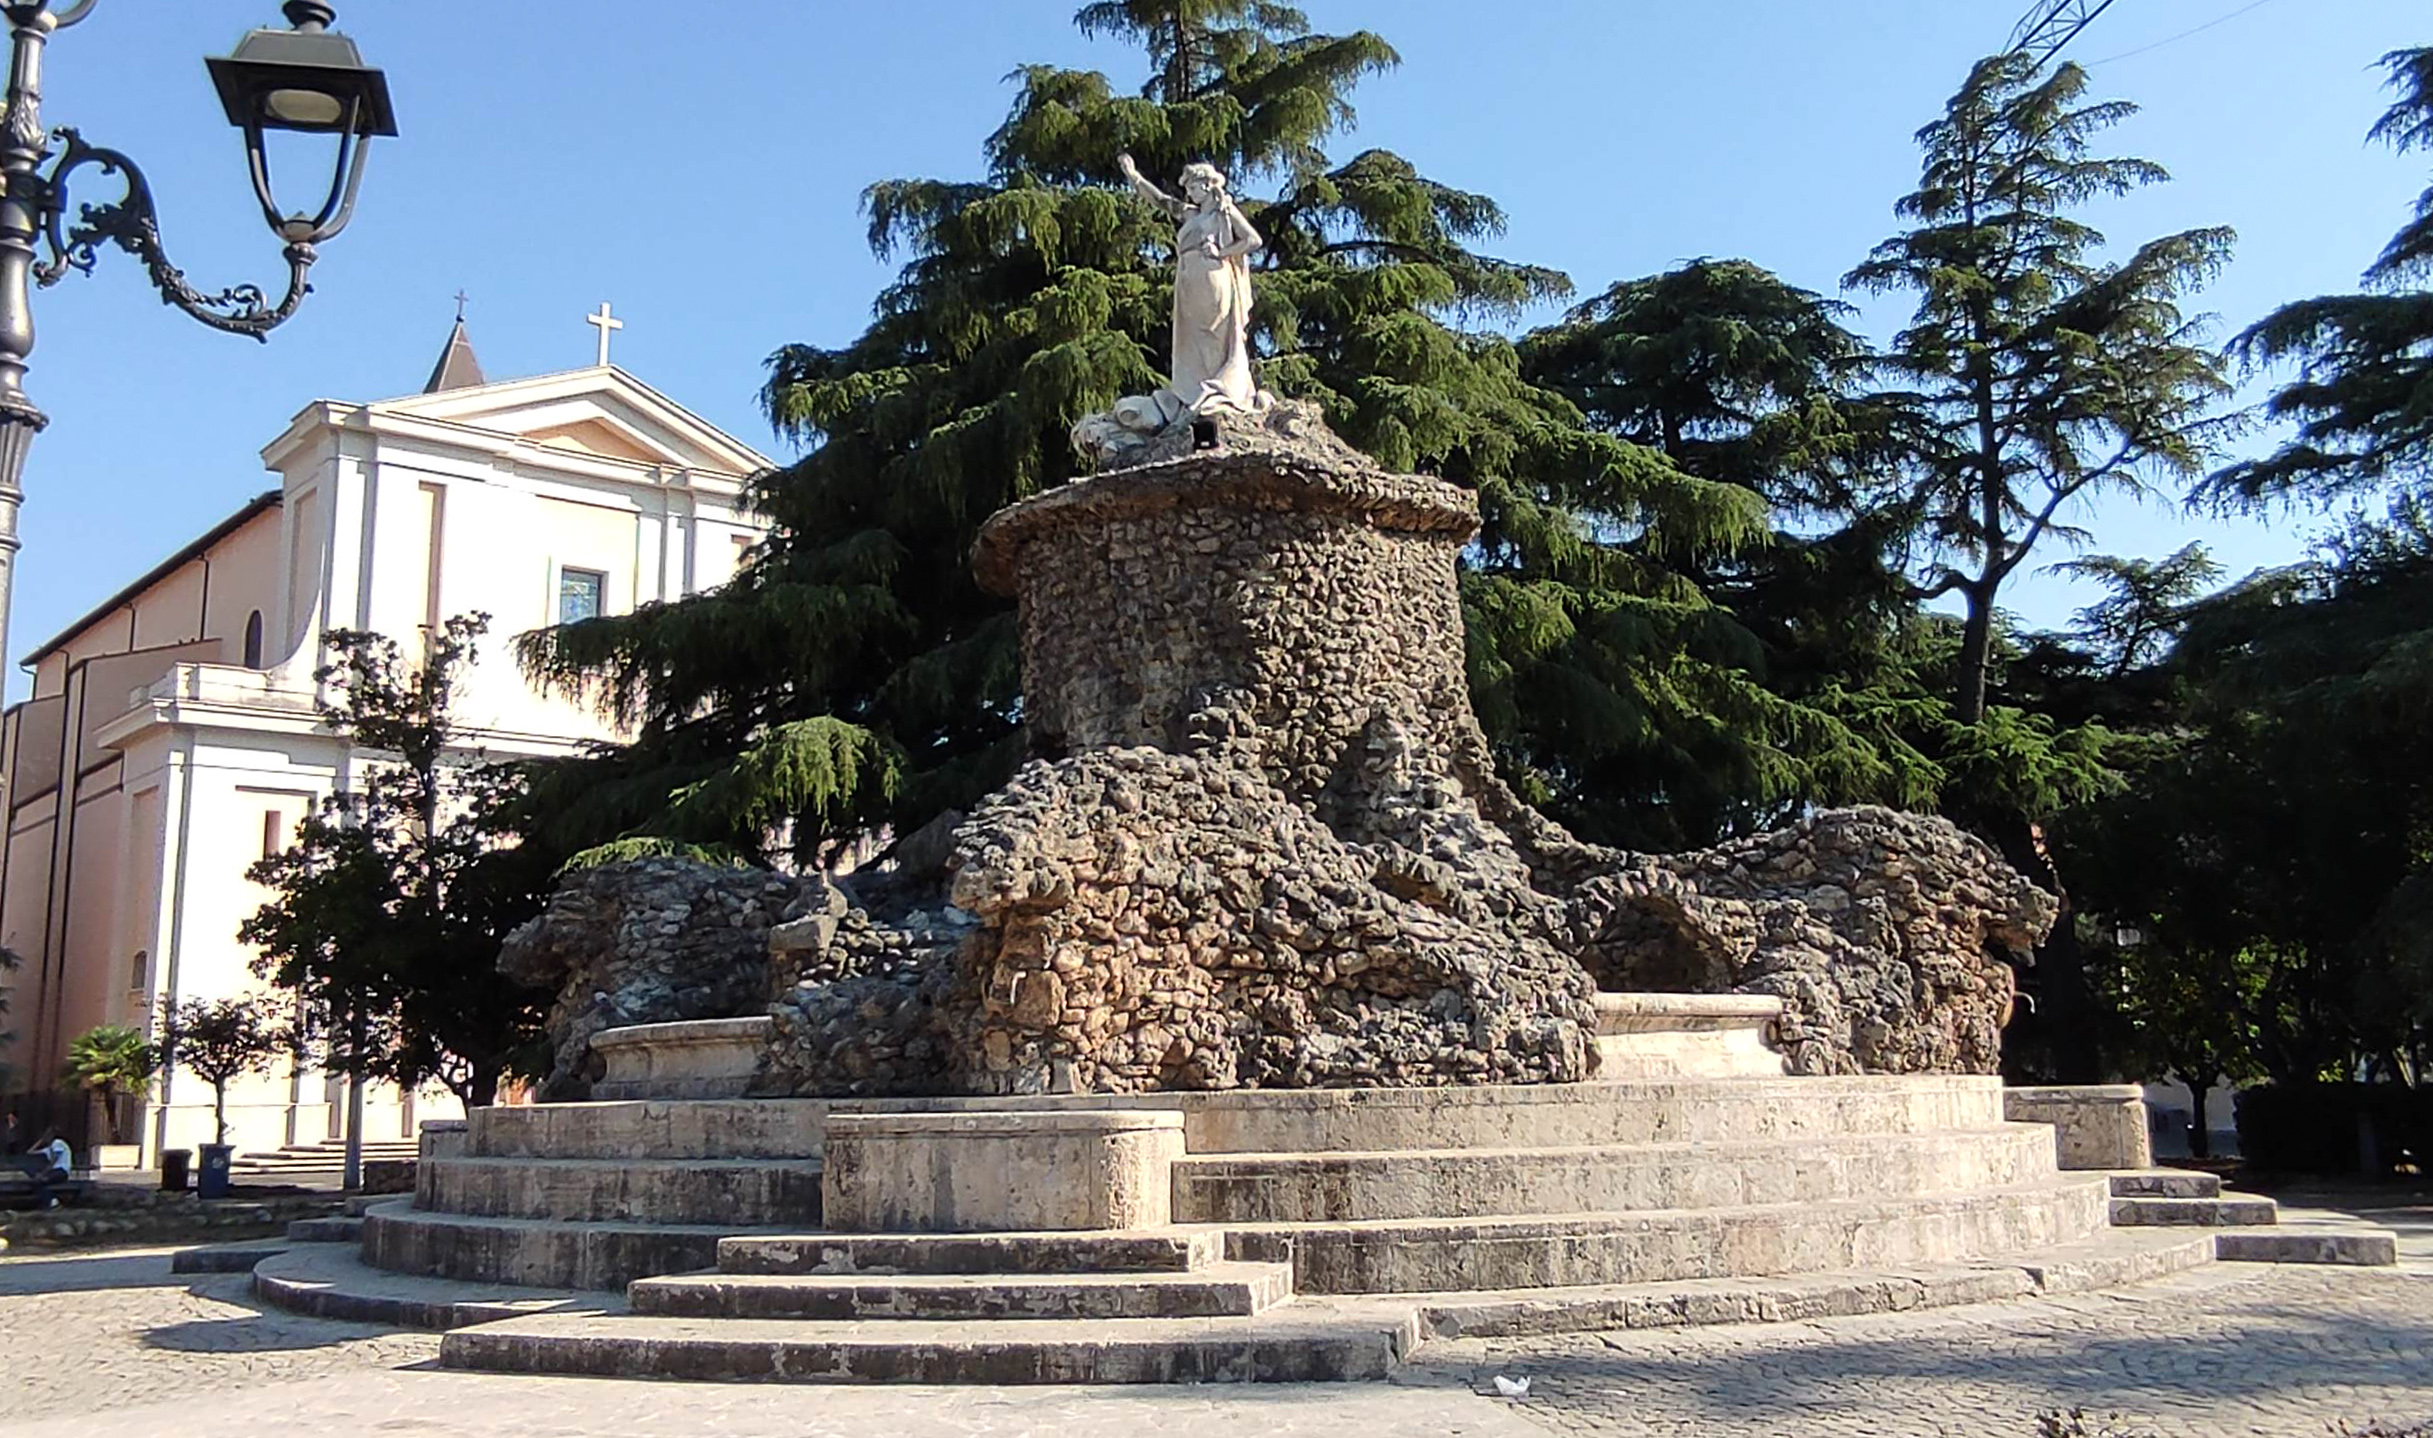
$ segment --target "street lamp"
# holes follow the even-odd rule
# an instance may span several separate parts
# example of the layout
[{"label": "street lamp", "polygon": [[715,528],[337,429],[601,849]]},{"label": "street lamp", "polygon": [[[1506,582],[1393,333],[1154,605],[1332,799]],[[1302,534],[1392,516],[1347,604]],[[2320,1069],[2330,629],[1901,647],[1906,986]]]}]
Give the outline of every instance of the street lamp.
[{"label": "street lamp", "polygon": [[[89,273],[107,242],[140,259],[163,300],[213,328],[262,340],[295,312],[310,288],[306,278],[320,244],[340,233],[351,217],[371,137],[397,134],[383,72],[364,66],[352,41],[330,29],[336,11],[318,0],[287,0],[282,9],[292,29],[253,29],[229,55],[206,60],[228,120],[243,131],[255,193],[289,268],[287,291],[275,306],[258,285],[242,284],[209,295],[194,288],[164,252],[152,193],[140,169],[123,153],[87,144],[74,128],[45,129],[40,115],[42,58],[51,35],[87,19],[98,0],[0,0],[13,39],[4,118],[0,123],[0,341],[0,656],[5,656],[23,470],[33,438],[49,421],[24,393],[23,380],[34,343],[30,288],[54,285],[71,269]],[[274,130],[338,136],[336,163],[326,197],[315,212],[284,213],[274,199],[265,135]],[[83,204],[69,217],[69,178],[87,164],[120,181],[125,193],[107,204]],[[37,261],[37,241],[48,249],[48,261]]]}]

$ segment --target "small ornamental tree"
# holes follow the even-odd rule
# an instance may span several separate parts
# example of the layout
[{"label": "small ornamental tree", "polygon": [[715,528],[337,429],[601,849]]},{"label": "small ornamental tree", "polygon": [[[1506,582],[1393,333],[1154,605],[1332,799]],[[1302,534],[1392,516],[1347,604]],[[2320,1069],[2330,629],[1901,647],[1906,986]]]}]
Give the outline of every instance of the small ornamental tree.
[{"label": "small ornamental tree", "polygon": [[129,1094],[142,1092],[161,1065],[156,1051],[140,1031],[125,1026],[105,1023],[88,1030],[71,1040],[62,1069],[63,1080],[94,1096],[102,1105],[107,1142],[119,1143],[117,1100]]},{"label": "small ornamental tree", "polygon": [[197,1000],[180,1005],[173,1016],[169,1037],[170,1064],[187,1070],[211,1085],[214,1097],[215,1144],[226,1144],[225,1102],[228,1083],[243,1075],[267,1071],[274,1059],[291,1047],[291,1038],[281,1027],[263,1018],[256,1000]]}]

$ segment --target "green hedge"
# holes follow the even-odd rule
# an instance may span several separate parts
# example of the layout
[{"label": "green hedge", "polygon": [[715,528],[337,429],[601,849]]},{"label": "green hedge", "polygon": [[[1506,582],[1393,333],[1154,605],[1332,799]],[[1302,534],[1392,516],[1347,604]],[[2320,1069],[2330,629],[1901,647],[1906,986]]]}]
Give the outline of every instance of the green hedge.
[{"label": "green hedge", "polygon": [[2419,1168],[2433,1167],[2433,1092],[2392,1084],[2327,1083],[2300,1085],[2262,1085],[2240,1091],[2235,1102],[2242,1158],[2251,1169],[2269,1172],[2351,1174],[2364,1173],[2369,1150],[2377,1160],[2373,1177],[2389,1173],[2406,1157],[2414,1156]]}]

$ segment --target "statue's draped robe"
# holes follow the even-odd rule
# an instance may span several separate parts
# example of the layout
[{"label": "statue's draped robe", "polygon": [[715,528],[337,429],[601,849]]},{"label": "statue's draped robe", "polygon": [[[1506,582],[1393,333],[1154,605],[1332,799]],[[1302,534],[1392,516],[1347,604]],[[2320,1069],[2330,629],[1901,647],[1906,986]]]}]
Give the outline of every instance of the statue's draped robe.
[{"label": "statue's draped robe", "polygon": [[1197,415],[1221,408],[1246,412],[1255,410],[1256,390],[1248,348],[1248,326],[1251,303],[1250,270],[1245,256],[1211,257],[1203,242],[1213,239],[1220,250],[1229,248],[1240,239],[1239,221],[1229,201],[1208,210],[1185,210],[1178,232],[1177,281],[1173,313],[1171,393],[1184,409]]}]

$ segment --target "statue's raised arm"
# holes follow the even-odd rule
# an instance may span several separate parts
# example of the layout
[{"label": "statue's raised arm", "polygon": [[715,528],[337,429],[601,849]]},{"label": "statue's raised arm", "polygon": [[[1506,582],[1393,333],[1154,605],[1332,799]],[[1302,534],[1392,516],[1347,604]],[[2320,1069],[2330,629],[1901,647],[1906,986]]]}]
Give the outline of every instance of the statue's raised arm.
[{"label": "statue's raised arm", "polygon": [[1165,192],[1143,176],[1129,152],[1118,154],[1117,161],[1119,170],[1135,192],[1173,216],[1179,217],[1187,207],[1183,201]]}]

